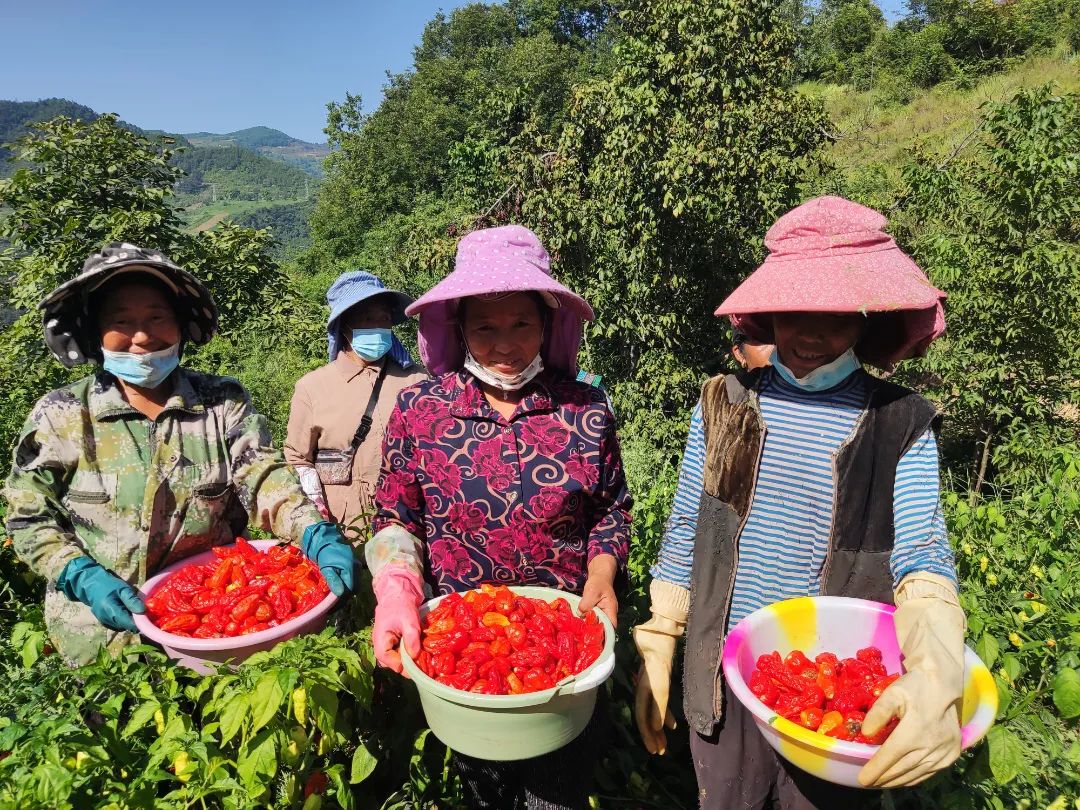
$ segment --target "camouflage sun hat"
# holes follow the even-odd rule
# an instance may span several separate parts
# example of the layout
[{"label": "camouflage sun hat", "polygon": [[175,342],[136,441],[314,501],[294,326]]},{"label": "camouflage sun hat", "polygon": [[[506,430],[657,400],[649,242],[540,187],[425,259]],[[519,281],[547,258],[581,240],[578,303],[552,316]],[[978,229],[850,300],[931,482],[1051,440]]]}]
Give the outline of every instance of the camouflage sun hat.
[{"label": "camouflage sun hat", "polygon": [[174,263],[159,251],[141,247],[128,243],[112,243],[87,258],[79,275],[56,288],[41,301],[46,345],[62,364],[70,368],[89,361],[100,361],[101,357],[95,322],[95,313],[87,312],[87,300],[90,293],[115,276],[126,273],[146,273],[163,283],[174,293],[183,341],[199,345],[208,342],[218,329],[218,313],[216,305],[208,289],[194,276]]}]

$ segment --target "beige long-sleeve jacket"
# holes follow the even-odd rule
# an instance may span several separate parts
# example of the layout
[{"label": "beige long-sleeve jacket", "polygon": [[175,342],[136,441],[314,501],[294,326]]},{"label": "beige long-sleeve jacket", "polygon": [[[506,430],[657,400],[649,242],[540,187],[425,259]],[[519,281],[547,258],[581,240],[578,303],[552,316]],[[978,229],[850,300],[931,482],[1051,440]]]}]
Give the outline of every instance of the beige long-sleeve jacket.
[{"label": "beige long-sleeve jacket", "polygon": [[390,363],[372,418],[372,429],[354,457],[352,481],[346,485],[322,484],[331,518],[348,526],[364,513],[370,517],[373,511],[373,499],[381,464],[381,451],[385,427],[401,390],[427,378],[427,372],[417,364],[405,369],[388,357],[380,363],[362,365],[346,352],[340,352],[335,360],[303,376],[296,384],[292,401],[284,451],[286,460],[304,474],[304,468],[314,469],[318,450],[348,450],[365,409],[383,363]]}]

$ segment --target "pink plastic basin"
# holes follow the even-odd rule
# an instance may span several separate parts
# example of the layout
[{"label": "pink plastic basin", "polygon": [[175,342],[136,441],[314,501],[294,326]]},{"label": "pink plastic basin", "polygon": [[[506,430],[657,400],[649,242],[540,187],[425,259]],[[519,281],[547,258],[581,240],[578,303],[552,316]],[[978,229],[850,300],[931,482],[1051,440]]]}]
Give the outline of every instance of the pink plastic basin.
[{"label": "pink plastic basin", "polygon": [[[780,755],[805,771],[830,782],[859,788],[858,772],[876,752],[879,746],[839,740],[814,732],[780,716],[755,697],[747,684],[759,656],[776,650],[783,656],[798,648],[812,660],[818,653],[830,651],[842,658],[855,656],[857,650],[873,645],[881,650],[884,667],[890,672],[902,672],[902,656],[896,638],[892,606],[860,599],[826,596],[791,599],[766,606],[745,617],[728,635],[723,649],[722,670],[733,695],[754,715],[755,723],[768,742]],[[992,675],[973,650],[966,646],[964,691],[961,709],[961,744],[966,749],[983,738],[993,723],[998,707],[997,691]]]},{"label": "pink plastic basin", "polygon": [[[269,629],[237,637],[213,639],[196,639],[165,632],[152,623],[145,614],[133,614],[134,621],[141,635],[161,646],[169,657],[201,674],[212,673],[218,664],[229,662],[237,663],[258,652],[271,649],[279,643],[302,634],[317,632],[325,627],[328,613],[339,599],[331,591],[320,603],[305,613]],[[212,551],[206,551],[174,563],[147,580],[140,589],[141,595],[145,600],[174,572],[189,565],[207,563],[216,557]],[[255,540],[250,542],[260,552],[278,544],[276,540]]]}]

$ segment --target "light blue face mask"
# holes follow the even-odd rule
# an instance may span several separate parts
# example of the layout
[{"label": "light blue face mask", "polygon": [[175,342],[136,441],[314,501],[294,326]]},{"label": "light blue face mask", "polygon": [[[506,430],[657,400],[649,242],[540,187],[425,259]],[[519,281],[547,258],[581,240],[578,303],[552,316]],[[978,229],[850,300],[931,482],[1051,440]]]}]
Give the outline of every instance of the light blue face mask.
[{"label": "light blue face mask", "polygon": [[366,361],[373,362],[379,360],[389,352],[392,346],[393,338],[391,329],[385,328],[351,329],[350,345],[355,353]]},{"label": "light blue face mask", "polygon": [[828,390],[840,384],[862,366],[852,348],[829,363],[815,369],[802,378],[797,378],[791,370],[784,366],[780,359],[778,350],[774,348],[771,358],[772,365],[780,376],[788,383],[803,390],[814,392]]},{"label": "light blue face mask", "polygon": [[145,354],[137,354],[129,352],[113,352],[102,348],[103,360],[103,369],[130,384],[144,388],[156,388],[179,366],[179,342],[169,348]]}]

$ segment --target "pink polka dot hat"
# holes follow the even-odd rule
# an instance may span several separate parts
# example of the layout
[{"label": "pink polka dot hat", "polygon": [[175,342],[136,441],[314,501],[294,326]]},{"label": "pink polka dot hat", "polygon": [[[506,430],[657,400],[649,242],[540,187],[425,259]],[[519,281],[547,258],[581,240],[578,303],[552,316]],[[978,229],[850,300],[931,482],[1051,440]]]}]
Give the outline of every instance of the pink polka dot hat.
[{"label": "pink polka dot hat", "polygon": [[454,271],[408,307],[405,314],[419,317],[418,344],[423,361],[432,374],[439,375],[460,369],[464,361],[456,308],[460,299],[472,296],[494,296],[531,291],[538,292],[552,310],[550,323],[541,352],[545,364],[573,375],[577,370],[577,356],[581,341],[583,322],[594,318],[593,310],[586,301],[551,277],[549,255],[533,232],[521,225],[508,225],[471,232],[459,241]]},{"label": "pink polka dot hat", "polygon": [[781,217],[766,233],[767,259],[715,311],[716,316],[729,315],[733,325],[754,340],[773,343],[771,312],[825,312],[862,313],[871,318],[871,327],[855,349],[862,361],[889,370],[899,361],[924,354],[930,343],[944,332],[943,292],[932,285],[925,274],[885,231],[887,218],[869,208],[833,195],[809,200]]}]

